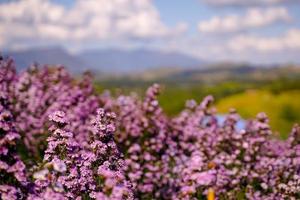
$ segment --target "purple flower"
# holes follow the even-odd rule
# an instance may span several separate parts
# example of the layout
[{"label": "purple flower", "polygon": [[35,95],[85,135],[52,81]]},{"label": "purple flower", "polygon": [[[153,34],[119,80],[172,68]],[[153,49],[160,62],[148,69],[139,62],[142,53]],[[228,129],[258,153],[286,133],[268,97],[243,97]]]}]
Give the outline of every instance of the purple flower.
[{"label": "purple flower", "polygon": [[66,124],[67,122],[65,114],[63,111],[57,111],[49,115],[49,120],[60,124]]},{"label": "purple flower", "polygon": [[[81,80],[73,78],[63,67],[41,68],[33,67],[22,73],[16,73],[13,60],[0,60],[0,199],[24,199],[33,200],[52,199],[57,200],[70,199],[80,200],[85,198],[114,200],[129,199],[204,199],[212,188],[217,198],[235,199],[238,194],[248,199],[264,199],[269,200],[298,199],[300,191],[300,144],[300,125],[295,125],[288,139],[284,141],[274,138],[265,113],[259,113],[255,119],[249,120],[242,130],[236,128],[240,120],[238,113],[232,108],[224,120],[219,119],[215,109],[212,105],[213,97],[208,95],[199,105],[194,100],[187,101],[186,108],[178,116],[168,117],[160,106],[158,99],[160,88],[157,83],[147,89],[144,99],[140,99],[137,95],[112,97],[107,93],[96,95],[89,75],[85,74]],[[19,152],[25,152],[29,155],[24,163]]]}]

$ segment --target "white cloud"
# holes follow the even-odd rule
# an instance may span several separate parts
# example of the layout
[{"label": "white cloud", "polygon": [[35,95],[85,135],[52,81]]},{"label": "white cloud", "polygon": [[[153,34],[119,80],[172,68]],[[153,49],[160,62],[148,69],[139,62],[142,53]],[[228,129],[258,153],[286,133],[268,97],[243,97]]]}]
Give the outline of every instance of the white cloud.
[{"label": "white cloud", "polygon": [[90,41],[94,42],[104,40],[118,40],[134,38],[146,39],[153,38],[161,38],[179,35],[185,31],[185,28],[181,23],[172,28],[168,27],[161,21],[159,13],[150,0],[76,0],[74,4],[71,8],[66,8],[60,4],[56,4],[48,0],[29,0],[25,1],[15,1],[0,4],[0,27],[1,45],[7,48],[16,44],[16,42],[23,43],[33,38],[36,42],[73,42],[77,43]]},{"label": "white cloud", "polygon": [[228,48],[233,51],[237,52],[248,51],[252,50],[264,53],[271,52],[277,52],[279,51],[283,52],[289,50],[300,50],[300,30],[298,29],[292,29],[287,31],[284,35],[276,37],[265,37],[251,36],[243,35],[237,36],[228,41]]},{"label": "white cloud", "polygon": [[242,16],[236,15],[230,15],[222,17],[220,16],[216,16],[206,21],[203,21],[198,24],[198,31],[205,33],[217,33],[234,32],[244,30],[251,28],[257,28],[273,24],[277,22],[287,22],[291,20],[288,11],[283,7],[276,7],[272,8],[262,9],[256,8],[252,8],[247,10],[246,14]]},{"label": "white cloud", "polygon": [[284,3],[299,2],[299,0],[201,0],[204,2],[210,5],[217,6],[248,6],[267,5],[280,4]]},{"label": "white cloud", "polygon": [[182,40],[174,40],[163,47],[175,51],[179,51],[187,53],[204,60],[215,62],[225,61],[248,62],[259,64],[263,63],[265,64],[294,62],[299,63],[300,61],[299,55],[300,49],[300,29],[290,29],[282,34],[282,35],[270,37],[264,36],[244,34],[240,34],[232,36],[222,37],[215,37],[211,38],[205,36],[185,38]]}]

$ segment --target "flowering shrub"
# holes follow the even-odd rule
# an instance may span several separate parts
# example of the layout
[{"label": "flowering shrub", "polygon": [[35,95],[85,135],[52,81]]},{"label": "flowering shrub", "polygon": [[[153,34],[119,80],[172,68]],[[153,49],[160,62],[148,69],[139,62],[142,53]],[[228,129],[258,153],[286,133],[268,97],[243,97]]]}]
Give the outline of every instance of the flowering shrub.
[{"label": "flowering shrub", "polygon": [[73,122],[69,128],[72,132],[75,130],[81,134],[75,135],[79,141],[85,142],[86,138],[78,138],[80,137],[84,137],[84,134],[88,128],[88,123],[95,111],[99,106],[99,101],[97,96],[93,94],[93,90],[89,75],[85,74],[82,81],[75,81],[67,72],[64,68],[60,67],[54,69],[46,67],[42,69],[39,69],[35,66],[20,74],[16,74],[12,60],[1,61],[1,72],[2,76],[7,76],[7,74],[11,77],[10,80],[4,80],[3,84],[8,85],[8,94],[10,103],[10,109],[14,116],[16,130],[20,133],[27,148],[36,158],[41,157],[41,152],[45,149],[46,145],[45,142],[48,135],[49,137],[48,124],[48,116],[55,111],[60,110],[66,113],[69,120]]},{"label": "flowering shrub", "polygon": [[[131,185],[126,179],[123,169],[124,161],[113,139],[113,134],[115,130],[114,120],[115,116],[113,113],[108,113],[101,109],[96,112],[101,103],[101,99],[94,94],[90,79],[87,74],[80,83],[74,79],[62,68],[47,68],[39,69],[34,67],[21,74],[16,73],[11,59],[1,61],[0,76],[1,100],[0,115],[1,163],[0,161],[1,179],[0,186],[2,199],[83,199],[87,198],[98,199],[133,199]],[[23,156],[28,152],[35,156],[36,160],[30,159],[31,155]],[[20,157],[27,161],[25,166]],[[18,149],[14,143],[18,143]]]},{"label": "flowering shrub", "polygon": [[12,82],[14,78],[13,73],[11,73],[5,69],[3,69],[1,64],[0,79],[0,194],[3,199],[12,199],[23,198],[22,194],[22,190],[25,190],[28,183],[25,171],[25,166],[16,151],[16,143],[19,138],[20,140],[20,134],[16,130],[13,116],[9,109],[10,104],[8,91],[10,86],[11,80]]},{"label": "flowering shrub", "polygon": [[173,119],[168,119],[163,113],[157,102],[158,86],[154,85],[148,89],[144,101],[140,102],[134,97],[119,97],[116,102],[118,115],[119,127],[117,142],[125,154],[127,166],[126,172],[136,189],[136,196],[142,199],[204,199],[210,190],[215,191],[218,199],[273,199],[300,198],[300,185],[299,146],[300,128],[296,124],[287,142],[274,139],[268,123],[268,117],[263,113],[258,114],[256,119],[249,121],[244,130],[237,130],[238,114],[232,109],[223,124],[219,124],[215,109],[210,106],[214,99],[210,96],[206,97],[198,106],[195,101],[188,101],[186,109]]},{"label": "flowering shrub", "polygon": [[178,116],[171,118],[165,115],[157,99],[160,92],[160,87],[156,83],[148,89],[142,101],[136,95],[112,97],[106,94],[100,95],[95,94],[88,73],[80,81],[71,77],[64,68],[42,68],[32,67],[23,73],[17,74],[12,59],[0,60],[0,199],[27,199],[31,200],[52,199],[56,200],[67,199],[111,199],[115,200],[128,199],[228,199],[279,200],[300,198],[300,127],[295,125],[288,139],[284,141],[275,139],[268,124],[268,118],[264,113],[260,113],[241,130],[236,127],[241,117],[231,109],[224,122],[220,123],[217,112],[212,105],[214,97],[208,96],[199,104],[192,100],[187,102],[186,107]]},{"label": "flowering shrub", "polygon": [[82,146],[74,139],[74,134],[65,129],[67,122],[64,112],[58,111],[50,115],[50,120],[56,124],[50,128],[54,131],[47,139],[48,143],[41,169],[40,169],[32,175],[35,180],[35,188],[36,195],[31,195],[29,199],[51,199],[49,195],[64,199],[79,199],[83,196],[98,199],[132,199],[132,192],[129,184],[126,180],[122,170],[123,162],[119,157],[119,153],[111,135],[115,129],[112,119],[116,116],[112,113],[105,113],[103,109],[97,110],[97,116],[93,121],[93,123],[88,141],[89,146]]}]

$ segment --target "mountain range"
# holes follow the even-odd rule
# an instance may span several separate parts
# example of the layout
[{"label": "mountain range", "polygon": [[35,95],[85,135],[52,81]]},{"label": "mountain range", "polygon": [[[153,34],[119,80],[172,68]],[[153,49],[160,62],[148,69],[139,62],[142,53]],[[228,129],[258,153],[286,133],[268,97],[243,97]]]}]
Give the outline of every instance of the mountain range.
[{"label": "mountain range", "polygon": [[197,58],[177,52],[164,52],[159,50],[141,49],[128,50],[122,49],[104,49],[88,50],[73,54],[70,53],[66,50],[60,47],[46,47],[44,48],[38,48],[23,50],[2,52],[3,55],[12,57],[15,61],[18,70],[22,70],[34,63],[37,63],[41,65],[62,65],[68,68],[72,73],[80,73],[87,70],[98,73],[109,74],[127,74],[156,69],[163,67],[182,67],[186,68],[202,66],[205,62]]}]

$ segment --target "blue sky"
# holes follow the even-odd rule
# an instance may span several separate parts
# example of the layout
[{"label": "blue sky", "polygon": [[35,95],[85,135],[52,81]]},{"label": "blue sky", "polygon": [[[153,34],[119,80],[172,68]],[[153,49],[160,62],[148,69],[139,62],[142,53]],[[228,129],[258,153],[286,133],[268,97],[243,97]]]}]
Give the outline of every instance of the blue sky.
[{"label": "blue sky", "polygon": [[42,46],[62,46],[73,53],[92,48],[152,48],[164,51],[179,51],[209,61],[228,61],[262,63],[300,63],[300,59],[298,55],[300,51],[300,0],[179,0],[109,0],[30,0],[18,1],[0,0],[0,50],[19,50]]},{"label": "blue sky", "polygon": [[[250,7],[238,7],[234,6],[230,7],[218,7],[210,6],[204,3],[199,0],[189,0],[185,1],[179,0],[172,0],[172,5],[170,5],[170,2],[165,0],[155,0],[154,3],[157,8],[161,14],[161,17],[164,22],[173,27],[178,21],[184,21],[190,24],[191,26],[189,30],[192,33],[196,33],[197,29],[197,23],[202,20],[207,20],[214,16],[225,16],[229,14],[237,14],[242,15]],[[290,15],[295,19],[295,24],[290,24],[290,27],[296,27],[300,28],[300,0],[299,3],[290,3],[275,5],[277,7],[282,6],[289,10]],[[282,26],[287,24],[277,24],[271,28],[277,32],[284,31]],[[263,32],[272,32],[272,30],[267,28],[261,31]],[[260,6],[254,6],[257,8]],[[274,7],[274,5],[271,6]]]}]

